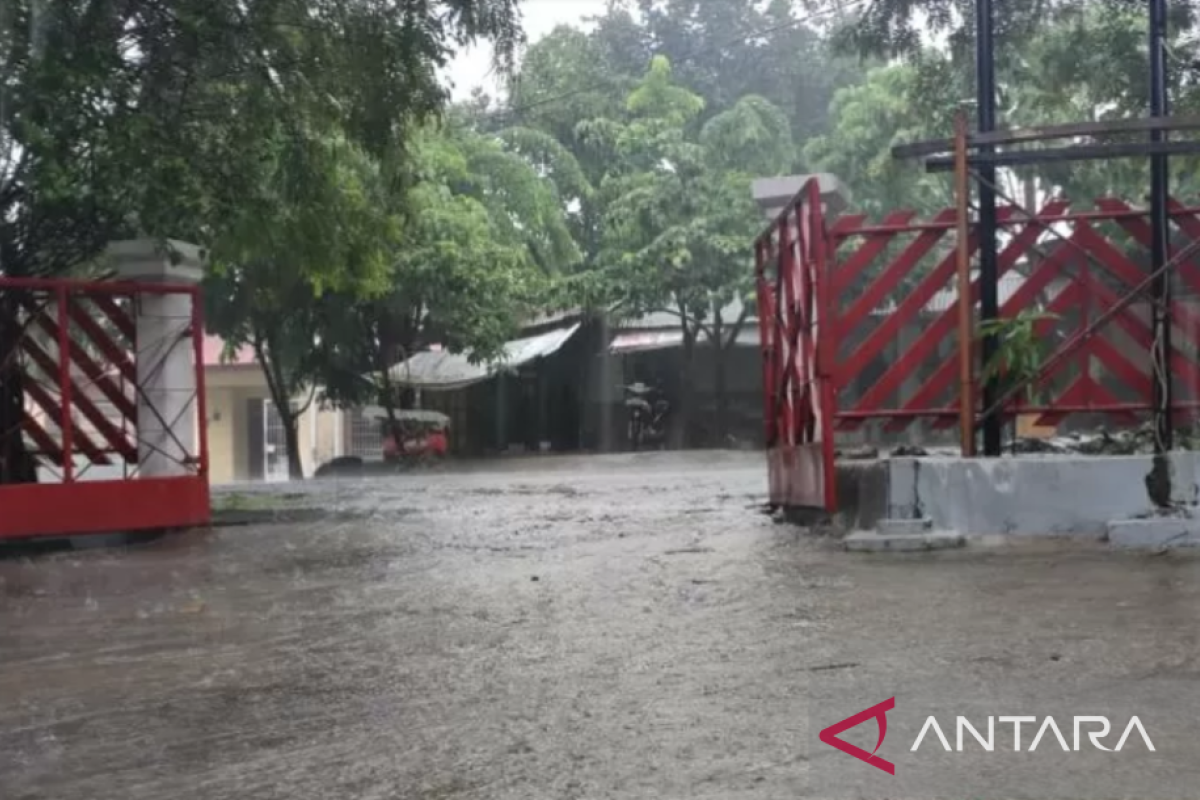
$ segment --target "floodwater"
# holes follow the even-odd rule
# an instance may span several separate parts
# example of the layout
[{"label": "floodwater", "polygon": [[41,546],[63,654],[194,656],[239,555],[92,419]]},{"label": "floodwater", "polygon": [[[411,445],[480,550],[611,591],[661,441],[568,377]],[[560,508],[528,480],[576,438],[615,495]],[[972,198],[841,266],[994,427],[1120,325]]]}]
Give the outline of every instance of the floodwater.
[{"label": "floodwater", "polygon": [[[1136,712],[1155,740],[1156,753],[1107,753],[1102,784],[1089,754],[1026,754],[1046,771],[1033,789],[1019,785],[1030,769],[1003,752],[981,770],[943,754],[932,765],[970,797],[1200,797],[1198,625],[1200,562],[1186,556],[1130,556],[1078,544],[888,557],[854,555],[760,513],[766,483],[762,456],[752,454],[648,455],[541,460],[474,471],[325,484],[308,488],[316,504],[360,513],[320,524],[244,527],[174,536],[141,546],[0,561],[0,797],[4,800],[348,799],[759,798],[878,796],[865,774],[889,777],[816,741],[819,728],[895,695],[897,719],[882,751],[911,776],[906,758],[918,709],[937,707],[936,714],[1044,714],[1038,704],[1081,704],[1073,713],[1110,713],[1118,733]],[[929,787],[909,796],[948,796]]]}]

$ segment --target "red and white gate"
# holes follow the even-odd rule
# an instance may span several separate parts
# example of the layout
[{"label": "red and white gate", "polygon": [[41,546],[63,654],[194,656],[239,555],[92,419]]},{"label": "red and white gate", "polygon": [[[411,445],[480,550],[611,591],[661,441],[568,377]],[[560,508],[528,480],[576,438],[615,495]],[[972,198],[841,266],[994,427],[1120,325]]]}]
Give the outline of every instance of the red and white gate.
[{"label": "red and white gate", "polygon": [[[159,283],[24,279],[0,277],[0,295],[15,312],[21,341],[0,347],[0,356],[17,362],[25,398],[23,416],[0,429],[0,437],[20,436],[38,466],[39,482],[0,485],[0,539],[180,528],[207,524],[211,520],[205,418],[201,304],[197,286]],[[155,319],[153,329],[138,324],[144,306],[168,307],[170,297],[178,299],[173,308],[186,310],[175,320]],[[139,329],[161,332],[150,340]],[[188,364],[180,381],[179,364]]]},{"label": "red and white gate", "polygon": [[[902,431],[919,422],[933,431],[953,429],[960,420],[961,363],[958,347],[956,262],[958,247],[955,209],[946,209],[922,221],[911,211],[894,211],[877,223],[860,214],[845,214],[826,225],[817,180],[811,179],[756,243],[756,273],[763,358],[764,420],[772,505],[835,512],[835,432],[854,432],[872,424],[884,433]],[[1200,258],[1184,258],[1170,272],[1173,283],[1171,371],[1166,377],[1152,375],[1150,309],[1141,289],[1148,275],[1150,230],[1146,212],[1113,198],[1098,199],[1092,208],[1073,209],[1067,199],[1049,198],[1040,210],[1028,211],[1009,205],[996,209],[1002,242],[998,262],[1001,319],[1018,320],[1024,314],[1047,351],[1029,392],[1012,396],[998,411],[1006,422],[1022,415],[1039,426],[1055,428],[1072,415],[1103,416],[1109,425],[1137,425],[1150,417],[1154,380],[1171,381],[1173,414],[1195,430],[1200,425]],[[1200,208],[1171,202],[1170,217],[1175,244],[1200,240]],[[969,344],[971,367],[967,379],[978,383],[981,366],[977,335]],[[971,276],[969,302],[972,319],[979,318],[979,277]],[[984,411],[977,398],[971,425],[976,426]],[[975,251],[978,234],[971,228],[966,249]]]},{"label": "red and white gate", "polygon": [[834,460],[832,414],[834,395],[830,344],[835,340],[828,326],[833,317],[828,306],[825,235],[819,181],[811,178],[756,243],[756,279],[763,361],[764,416],[769,469],[771,505],[830,510],[835,506]]}]

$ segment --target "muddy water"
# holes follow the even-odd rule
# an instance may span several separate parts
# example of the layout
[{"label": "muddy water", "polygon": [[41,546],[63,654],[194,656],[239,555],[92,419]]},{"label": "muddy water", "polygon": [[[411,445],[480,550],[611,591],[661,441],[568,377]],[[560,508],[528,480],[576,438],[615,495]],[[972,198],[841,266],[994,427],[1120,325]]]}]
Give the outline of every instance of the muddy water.
[{"label": "muddy water", "polygon": [[[939,680],[969,679],[1001,693],[1040,682],[1044,689],[1166,680],[1173,689],[1144,699],[1157,730],[1184,741],[1195,711],[1196,642],[1200,568],[1188,558],[1134,559],[1086,549],[961,554],[896,561],[848,556],[759,514],[765,476],[758,456],[701,455],[545,461],[534,467],[334,484],[310,489],[317,504],[369,512],[367,517],[306,526],[262,526],[180,536],[133,548],[0,561],[0,798],[62,800],[166,798],[496,798],[781,798],[842,795],[823,781],[818,765],[847,757],[813,747],[815,729],[889,695],[933,698]],[[1168,759],[1152,765],[1162,796],[1200,797],[1196,776],[1175,761],[1200,750],[1159,745]]]}]

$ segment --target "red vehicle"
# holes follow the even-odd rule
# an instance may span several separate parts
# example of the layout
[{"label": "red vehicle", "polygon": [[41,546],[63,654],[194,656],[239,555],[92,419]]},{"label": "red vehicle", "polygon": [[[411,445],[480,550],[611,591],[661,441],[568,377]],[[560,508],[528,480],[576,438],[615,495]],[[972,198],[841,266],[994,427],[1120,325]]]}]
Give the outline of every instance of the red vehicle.
[{"label": "red vehicle", "polygon": [[449,417],[439,412],[417,409],[395,410],[395,417],[400,430],[400,437],[394,435],[385,409],[372,407],[365,410],[366,414],[379,420],[383,442],[383,458],[391,461],[409,458],[444,457],[448,452]]}]

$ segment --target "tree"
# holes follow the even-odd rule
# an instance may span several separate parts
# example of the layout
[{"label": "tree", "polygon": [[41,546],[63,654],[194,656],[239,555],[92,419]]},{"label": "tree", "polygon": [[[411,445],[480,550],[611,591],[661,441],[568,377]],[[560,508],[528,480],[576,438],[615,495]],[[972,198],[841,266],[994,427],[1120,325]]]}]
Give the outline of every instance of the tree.
[{"label": "tree", "polygon": [[[631,54],[624,63],[637,75],[655,54],[670,60],[677,81],[705,99],[706,108],[697,118],[697,125],[733,107],[743,96],[761,95],[782,110],[790,121],[795,142],[828,131],[828,110],[834,91],[859,80],[861,69],[854,59],[835,55],[825,37],[808,23],[789,0],[627,0],[613,8],[598,25],[594,36],[615,50],[621,43],[636,42],[639,47],[627,43],[620,49]],[[628,10],[637,10],[638,24]]]},{"label": "tree", "polygon": [[840,89],[835,95],[830,111],[832,126],[828,133],[809,140],[803,150],[804,160],[813,171],[832,172],[848,183],[857,209],[879,217],[893,210],[908,208],[928,213],[952,203],[951,184],[945,177],[927,174],[918,161],[900,161],[892,157],[890,148],[900,143],[944,136],[947,121],[952,118],[955,105],[952,84],[936,96],[930,96],[919,67],[909,64],[896,64],[870,70],[861,84]]},{"label": "tree", "polygon": [[[639,86],[628,96],[624,120],[592,120],[582,127],[586,137],[604,139],[616,155],[600,189],[607,196],[601,264],[616,296],[624,300],[627,313],[664,310],[678,316],[683,337],[683,386],[676,438],[683,441],[691,412],[689,402],[697,343],[710,347],[713,354],[717,434],[723,440],[727,421],[726,356],[753,310],[751,242],[763,223],[751,197],[750,184],[755,176],[779,174],[795,160],[787,116],[765,99],[747,95],[728,110],[711,118],[694,134],[692,124],[704,107],[703,99],[673,82],[669,60],[657,56]],[[725,319],[722,313],[740,301],[736,319]]]},{"label": "tree", "polygon": [[294,138],[281,133],[272,145],[271,180],[243,202],[241,212],[220,232],[207,287],[208,327],[234,349],[248,344],[253,348],[283,426],[290,478],[304,478],[298,445],[298,419],[313,401],[321,367],[320,347],[336,333],[320,325],[336,296],[360,302],[385,293],[388,286],[391,248],[399,240],[399,225],[381,204],[383,186],[378,165],[360,149],[340,138]]},{"label": "tree", "polygon": [[[967,68],[972,62],[976,0],[879,0],[864,5],[857,18],[842,27],[835,38],[837,48],[872,57],[907,57],[922,51],[931,38],[944,40],[949,54],[957,66]],[[1147,6],[1143,0],[1003,0],[993,3],[994,26],[997,48],[997,63],[1003,63],[1030,38],[1066,17],[1094,11],[1104,14],[1140,13],[1145,18]],[[1170,3],[1168,10],[1171,28],[1175,30],[1192,30],[1197,22],[1197,8],[1192,3]],[[820,0],[807,0],[808,7],[820,7]]]},{"label": "tree", "polygon": [[[435,76],[453,48],[481,36],[496,40],[499,60],[508,64],[520,35],[515,0],[445,0],[435,3],[381,4],[363,0],[156,0],[133,3],[92,2],[47,4],[33,0],[9,0],[0,6],[0,271],[8,275],[60,275],[94,259],[109,240],[133,236],[178,237],[213,248],[213,235],[241,215],[241,200],[271,178],[257,143],[273,139],[281,122],[294,134],[304,130],[347,136],[378,158],[402,146],[407,125],[440,109],[446,97]],[[13,326],[20,297],[8,291],[0,299],[0,483],[37,478],[18,431],[24,414],[21,374],[12,350],[21,337]]]},{"label": "tree", "polygon": [[[544,179],[525,159],[505,146],[501,138],[475,131],[453,119],[444,125],[428,125],[411,141],[410,156],[415,178],[394,210],[404,220],[401,235],[391,251],[387,290],[365,302],[344,302],[327,305],[322,329],[339,330],[317,349],[323,365],[318,369],[328,399],[343,406],[370,400],[382,403],[391,415],[400,398],[390,380],[390,369],[421,347],[436,342],[453,351],[468,351],[475,360],[494,359],[524,320],[553,299],[556,279],[574,266],[580,257],[564,218],[564,207],[553,183]],[[377,375],[374,384],[360,380],[364,374]]]},{"label": "tree", "polygon": [[[1000,125],[1025,126],[1146,116],[1148,109],[1149,72],[1145,48],[1148,20],[1146,3],[1124,0],[1008,0],[994,4],[996,37],[997,109]],[[836,39],[838,47],[871,57],[899,57],[920,72],[919,84],[930,90],[910,94],[913,114],[928,114],[928,98],[945,98],[939,88],[953,85],[960,101],[974,98],[974,0],[935,0],[918,4],[903,0],[883,0],[867,5],[857,20],[841,29]],[[1001,172],[1009,184],[1004,193],[1031,205],[1039,194],[1057,190],[1083,201],[1111,193],[1141,200],[1148,182],[1146,159],[1047,164]],[[1195,34],[1200,21],[1195,4],[1168,4],[1169,96],[1177,114],[1200,106],[1196,67],[1200,44]],[[1172,158],[1175,175],[1187,179],[1181,189],[1190,192],[1200,161],[1190,158]],[[933,59],[925,40],[929,34],[945,37],[946,45]],[[952,130],[947,119],[935,136],[948,136]]]}]

